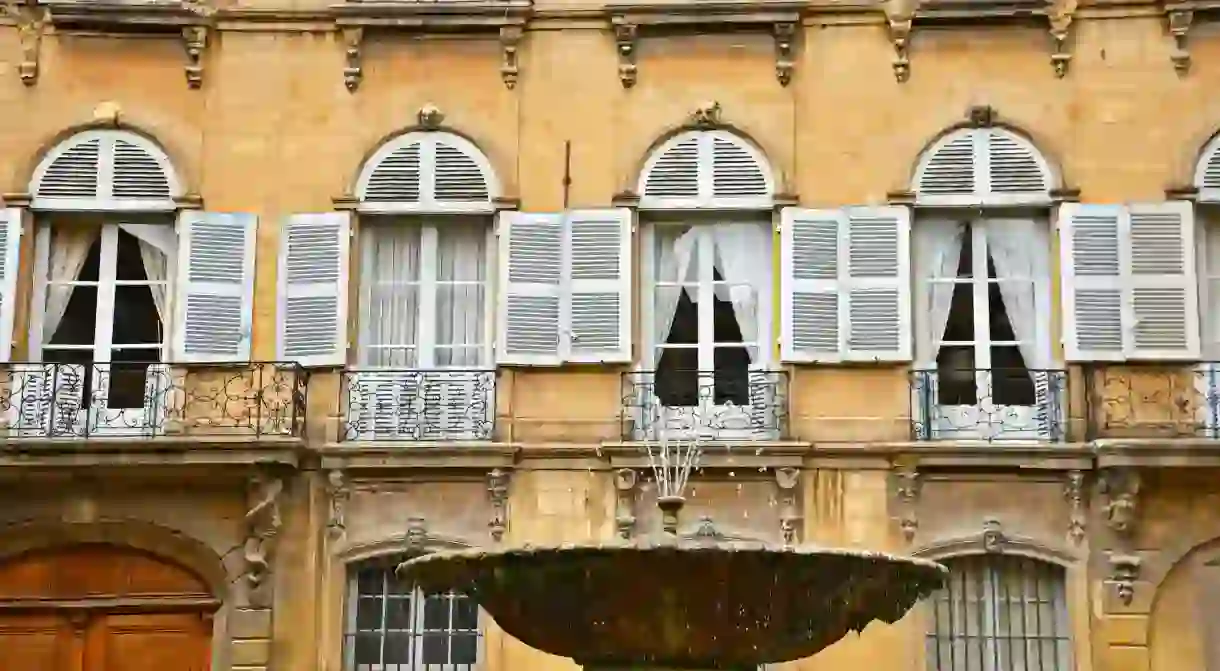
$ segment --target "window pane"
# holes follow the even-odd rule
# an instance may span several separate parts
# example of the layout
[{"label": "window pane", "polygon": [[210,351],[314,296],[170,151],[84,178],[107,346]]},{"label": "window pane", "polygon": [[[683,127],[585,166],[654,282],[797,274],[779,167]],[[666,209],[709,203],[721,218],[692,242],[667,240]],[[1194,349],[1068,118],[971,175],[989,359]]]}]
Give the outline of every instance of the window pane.
[{"label": "window pane", "polygon": [[[44,335],[49,333],[53,334],[47,342],[52,345],[92,345],[95,340],[95,331],[98,290],[96,286],[76,286],[50,285],[48,289],[47,311],[44,316]],[[61,310],[57,321],[57,309]],[[62,307],[66,298],[66,309]]]},{"label": "window pane", "polygon": [[412,660],[413,633],[390,633],[385,635],[384,663],[389,664],[409,664]]},{"label": "window pane", "polygon": [[[1036,402],[1034,381],[1017,346],[993,346],[991,350],[992,364],[992,394],[997,405],[1010,405],[1033,406]],[[1039,381],[1045,384],[1047,380],[1046,375],[1039,375]]]},{"label": "window pane", "polygon": [[938,384],[938,402],[942,405],[976,405],[979,401],[973,347],[965,346],[942,346],[937,356]]},{"label": "window pane", "polygon": [[478,625],[478,611],[477,606],[472,599],[463,595],[459,595],[454,598],[452,625],[454,629],[476,630]]},{"label": "window pane", "polygon": [[450,663],[457,664],[473,665],[477,660],[477,653],[478,639],[476,634],[472,632],[467,632],[463,633],[456,633],[452,635],[450,643]]},{"label": "window pane", "polygon": [[[114,287],[113,330],[112,343],[116,345],[131,344],[159,344],[164,341],[161,315],[150,287],[139,285],[122,285]],[[155,288],[160,293],[164,302],[164,286]]]},{"label": "window pane", "polygon": [[425,599],[423,628],[426,630],[445,630],[449,628],[449,606],[451,601],[443,596],[430,596]]},{"label": "window pane", "polygon": [[369,633],[361,633],[349,638],[354,646],[354,651],[355,663],[358,665],[381,664],[381,646],[382,640],[380,635]]},{"label": "window pane", "polygon": [[384,600],[379,597],[360,597],[358,600],[356,616],[356,628],[358,631],[369,630],[380,630],[383,625],[382,619],[383,617]]},{"label": "window pane", "polygon": [[420,227],[397,224],[371,225],[361,232],[364,250],[361,269],[360,332],[359,342],[363,345],[362,361],[368,365],[407,367],[416,365],[417,357],[412,348],[416,341],[419,305]]},{"label": "window pane", "polygon": [[486,322],[486,250],[487,230],[483,223],[447,222],[437,225],[436,329],[435,341],[437,345],[475,345],[471,347],[437,350],[435,358],[438,366],[478,366],[486,363],[483,359]]},{"label": "window pane", "polygon": [[394,630],[410,630],[413,626],[413,612],[414,600],[409,597],[386,598],[386,628]]}]

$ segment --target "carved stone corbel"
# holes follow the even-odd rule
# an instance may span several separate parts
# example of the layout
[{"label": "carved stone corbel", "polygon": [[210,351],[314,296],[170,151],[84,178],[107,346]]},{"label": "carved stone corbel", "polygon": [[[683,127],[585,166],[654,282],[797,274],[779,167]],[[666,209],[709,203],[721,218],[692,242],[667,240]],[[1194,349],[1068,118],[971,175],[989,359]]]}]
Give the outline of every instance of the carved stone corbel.
[{"label": "carved stone corbel", "polygon": [[422,554],[427,551],[428,537],[425,518],[419,517],[413,517],[408,518],[404,537],[406,548],[406,553],[410,555],[415,555]]},{"label": "carved stone corbel", "polygon": [[638,26],[616,19],[614,25],[616,48],[618,55],[618,66],[620,82],[624,88],[632,88],[637,81],[637,66],[636,62],[637,52]]},{"label": "carved stone corbel", "polygon": [[360,27],[347,27],[342,29],[342,34],[345,56],[345,66],[343,70],[344,84],[349,91],[355,92],[361,83],[363,74],[362,67],[362,50],[364,38],[364,29]]},{"label": "carved stone corbel", "polygon": [[984,521],[982,535],[982,540],[983,550],[988,553],[1000,552],[1006,540],[1000,521],[994,518],[989,518]]},{"label": "carved stone corbel", "polygon": [[518,51],[523,32],[521,26],[506,26],[500,28],[499,36],[502,53],[502,64],[500,70],[503,82],[509,90],[514,89],[519,78],[519,55]]},{"label": "carved stone corbel", "polygon": [[182,36],[184,49],[187,60],[185,71],[188,88],[197,89],[201,87],[203,79],[203,69],[202,58],[207,45],[209,35],[207,26],[187,26],[182,29]]},{"label": "carved stone corbel", "polygon": [[488,525],[493,542],[500,542],[506,530],[508,513],[508,492],[510,476],[506,471],[496,468],[489,472],[487,478],[487,489],[491,506],[491,516]]},{"label": "carved stone corbel", "polygon": [[341,470],[332,470],[327,473],[327,491],[330,508],[327,526],[327,536],[333,540],[341,539],[346,531],[345,517],[346,507],[351,495],[350,487],[346,477]]},{"label": "carved stone corbel", "polygon": [[1130,468],[1120,467],[1104,469],[1098,482],[1098,489],[1103,498],[1103,511],[1105,512],[1107,524],[1120,538],[1127,539],[1133,535],[1138,518],[1138,507],[1141,479],[1138,471]]},{"label": "carved stone corbel", "polygon": [[616,494],[615,523],[617,536],[627,541],[633,536],[637,519],[635,515],[636,489],[638,482],[638,474],[634,469],[622,468],[614,472],[614,483]]},{"label": "carved stone corbel", "polygon": [[1182,9],[1168,12],[1167,18],[1168,30],[1174,42],[1174,48],[1171,52],[1170,58],[1176,72],[1181,75],[1185,75],[1189,70],[1191,63],[1191,56],[1188,50],[1188,34],[1193,22],[1193,11]]},{"label": "carved stone corbel", "polygon": [[798,503],[798,496],[801,472],[798,468],[776,468],[775,475],[779,506],[780,528],[782,538],[785,545],[796,545],[799,541],[799,530],[802,517]]},{"label": "carved stone corbel", "polygon": [[1130,605],[1134,596],[1134,585],[1139,576],[1141,560],[1138,556],[1130,555],[1111,555],[1109,559],[1111,570],[1111,581],[1114,585],[1118,599],[1125,605]]},{"label": "carved stone corbel", "polygon": [[40,72],[41,43],[45,30],[51,19],[49,10],[31,3],[20,5],[14,0],[7,0],[0,8],[0,16],[8,16],[13,20],[18,33],[21,54],[17,69],[22,83],[28,87],[37,84]]},{"label": "carved stone corbel", "polygon": [[1063,78],[1067,73],[1072,56],[1069,48],[1070,28],[1073,21],[1077,3],[1076,0],[1055,0],[1050,7],[1049,20],[1049,32],[1052,42],[1052,49],[1051,61],[1056,78]]},{"label": "carved stone corbel", "polygon": [[898,509],[897,516],[901,533],[906,542],[912,542],[918,529],[917,508],[921,485],[916,467],[911,466],[899,466],[893,473],[895,497]]},{"label": "carved stone corbel", "polygon": [[687,124],[690,127],[698,129],[713,129],[722,125],[722,108],[718,101],[708,101],[695,108],[690,115]]},{"label": "carved stone corbel", "polygon": [[1086,532],[1086,514],[1084,494],[1084,473],[1078,470],[1069,472],[1066,477],[1064,495],[1069,507],[1068,535],[1075,544],[1080,544],[1084,539]]},{"label": "carved stone corbel", "polygon": [[776,75],[781,86],[788,86],[792,79],[795,65],[794,59],[796,32],[796,22],[778,22],[773,25],[773,36],[775,44],[776,60]]},{"label": "carved stone corbel", "polygon": [[893,15],[887,15],[887,26],[889,38],[892,44],[895,54],[892,65],[895,78],[898,83],[904,83],[910,79],[909,40],[913,21],[913,15],[908,13]]},{"label": "carved stone corbel", "polygon": [[283,480],[261,472],[250,479],[247,492],[248,510],[245,516],[245,538],[243,552],[243,557],[245,564],[245,579],[253,595],[257,593],[269,574],[276,540],[282,524],[279,506],[279,498],[283,490]]},{"label": "carved stone corbel", "polygon": [[442,111],[434,105],[429,103],[424,105],[417,113],[417,124],[420,129],[427,130],[438,130],[443,123],[445,117]]}]

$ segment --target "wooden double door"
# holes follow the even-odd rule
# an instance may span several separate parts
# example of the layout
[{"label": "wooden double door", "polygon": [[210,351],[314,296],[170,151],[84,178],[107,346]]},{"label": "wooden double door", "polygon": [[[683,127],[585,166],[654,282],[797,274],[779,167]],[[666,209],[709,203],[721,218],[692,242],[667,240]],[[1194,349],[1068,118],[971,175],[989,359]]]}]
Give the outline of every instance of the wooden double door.
[{"label": "wooden double door", "polygon": [[0,565],[0,671],[209,671],[212,634],[211,613],[216,606],[202,580],[180,567],[138,551],[113,546],[91,545],[29,554]]}]

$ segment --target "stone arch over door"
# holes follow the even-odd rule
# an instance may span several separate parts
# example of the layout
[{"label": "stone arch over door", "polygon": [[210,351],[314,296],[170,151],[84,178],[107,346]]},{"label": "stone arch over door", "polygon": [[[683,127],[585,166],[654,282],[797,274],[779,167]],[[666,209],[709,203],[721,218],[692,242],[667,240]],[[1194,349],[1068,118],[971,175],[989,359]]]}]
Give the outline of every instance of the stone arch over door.
[{"label": "stone arch over door", "polygon": [[1195,546],[1172,564],[1157,585],[1149,609],[1147,635],[1150,671],[1170,671],[1178,669],[1198,669],[1202,671],[1220,671],[1220,537]]},{"label": "stone arch over door", "polygon": [[0,562],[0,645],[7,661],[18,667],[50,671],[152,671],[171,667],[183,671],[209,671],[212,665],[213,615],[221,604],[204,578],[180,564],[141,549],[99,541],[35,548]]}]

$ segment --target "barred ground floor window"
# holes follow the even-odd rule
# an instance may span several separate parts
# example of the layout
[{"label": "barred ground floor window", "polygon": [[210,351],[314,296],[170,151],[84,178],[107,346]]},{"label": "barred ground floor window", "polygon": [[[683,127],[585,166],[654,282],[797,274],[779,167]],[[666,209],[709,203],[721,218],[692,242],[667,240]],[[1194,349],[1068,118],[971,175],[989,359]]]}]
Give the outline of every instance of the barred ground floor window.
[{"label": "barred ground floor window", "polygon": [[1064,567],[1021,556],[986,554],[953,558],[943,562],[951,571],[946,587],[930,598],[931,615],[926,640],[927,667],[929,671],[1068,671],[1071,667],[1071,626],[1067,612]]}]

